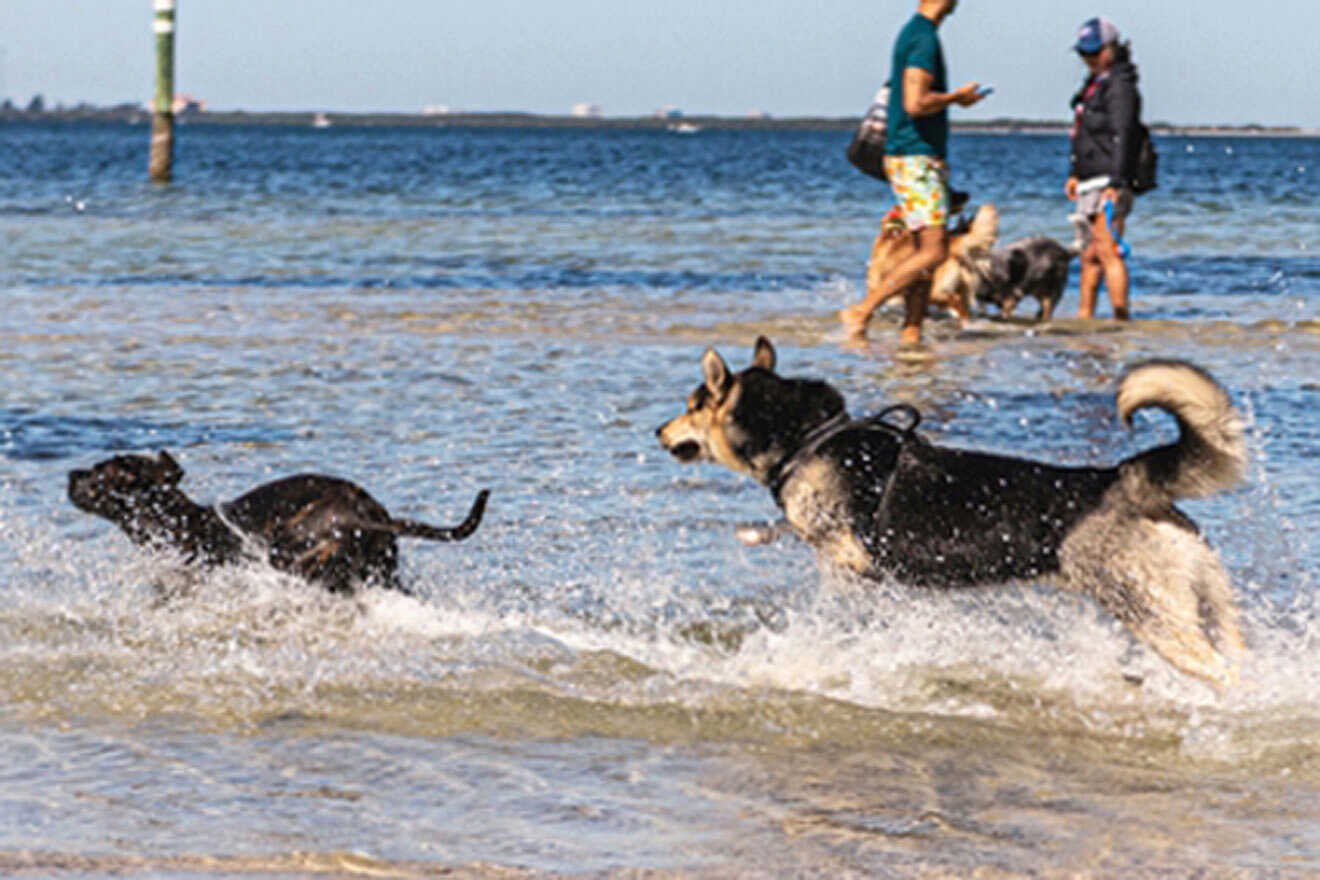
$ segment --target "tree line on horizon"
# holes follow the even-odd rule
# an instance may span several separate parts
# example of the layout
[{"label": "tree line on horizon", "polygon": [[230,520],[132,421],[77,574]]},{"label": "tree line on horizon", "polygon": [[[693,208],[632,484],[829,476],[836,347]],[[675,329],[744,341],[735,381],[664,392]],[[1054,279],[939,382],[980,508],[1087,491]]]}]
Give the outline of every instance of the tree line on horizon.
[{"label": "tree line on horizon", "polygon": [[[535,125],[538,121],[593,127],[654,122],[649,117],[592,119],[525,112],[501,111],[453,113],[442,117],[390,112],[368,112],[331,113],[337,121],[350,124],[355,121],[367,123],[371,120],[430,120],[437,125],[492,123],[506,125],[512,123]],[[0,102],[0,119],[48,116],[141,122],[150,109],[140,102],[123,102],[112,105],[96,105],[85,101],[69,107],[59,102],[51,109],[42,94],[38,93],[21,109],[10,97]],[[855,124],[855,117],[814,116],[749,119],[713,116],[687,116],[691,122],[742,128],[774,128],[806,123],[826,124],[832,128]],[[987,120],[961,120],[950,123],[953,129],[975,130],[1008,128],[1020,131],[1056,131],[1067,127],[1068,121],[998,117]],[[237,120],[281,122],[299,124],[315,115],[315,111],[190,111],[189,116],[208,117],[216,121]],[[1224,131],[1294,133],[1303,130],[1298,126],[1247,124],[1210,124],[1182,125],[1156,120],[1148,125],[1154,131],[1164,133],[1213,130]]]}]

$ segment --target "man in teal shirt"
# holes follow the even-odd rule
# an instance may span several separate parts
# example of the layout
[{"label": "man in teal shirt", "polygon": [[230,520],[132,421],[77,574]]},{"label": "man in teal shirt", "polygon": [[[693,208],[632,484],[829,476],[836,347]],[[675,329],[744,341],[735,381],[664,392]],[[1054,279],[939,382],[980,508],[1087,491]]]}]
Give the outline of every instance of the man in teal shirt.
[{"label": "man in teal shirt", "polygon": [[972,106],[983,97],[974,81],[948,93],[945,62],[936,30],[955,9],[958,0],[920,0],[917,12],[897,36],[892,57],[885,165],[905,226],[915,236],[916,250],[898,265],[862,302],[838,314],[851,336],[863,337],[872,312],[893,295],[906,292],[906,315],[901,338],[904,343],[918,343],[929,297],[929,285],[913,285],[948,257],[947,225],[949,202],[947,176],[948,106]]}]

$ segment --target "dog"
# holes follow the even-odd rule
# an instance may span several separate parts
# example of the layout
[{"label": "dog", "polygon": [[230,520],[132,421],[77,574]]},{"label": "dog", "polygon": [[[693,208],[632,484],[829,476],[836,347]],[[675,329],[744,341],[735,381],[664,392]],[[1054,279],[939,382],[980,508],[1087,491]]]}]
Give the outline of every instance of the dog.
[{"label": "dog", "polygon": [[704,380],[688,397],[686,411],[657,429],[660,444],[680,462],[712,461],[750,476],[768,488],[793,531],[830,561],[870,579],[893,579],[916,587],[955,588],[1043,578],[1054,579],[1062,589],[1090,596],[1177,669],[1225,689],[1237,679],[1238,660],[1245,650],[1230,582],[1216,554],[1174,501],[1206,495],[1239,483],[1245,468],[1243,424],[1224,390],[1205,371],[1181,361],[1152,361],[1134,366],[1123,376],[1117,391],[1118,416],[1128,426],[1135,410],[1154,406],[1172,414],[1180,426],[1179,441],[1135,455],[1113,467],[1071,467],[935,445],[915,431],[921,415],[908,406],[892,407],[873,419],[851,420],[840,392],[822,380],[779,377],[773,345],[764,337],[757,340],[751,365],[735,375],[712,348],[701,357]]},{"label": "dog", "polygon": [[75,507],[115,523],[138,545],[178,551],[187,563],[203,567],[225,566],[246,559],[263,559],[276,569],[295,575],[335,593],[349,594],[360,584],[371,583],[407,593],[397,580],[397,537],[413,537],[443,541],[461,540],[471,535],[480,524],[490,491],[480,490],[465,520],[453,529],[393,517],[363,489],[349,481],[316,474],[301,474],[266,483],[234,500],[210,506],[197,505],[178,486],[185,471],[166,450],[155,455],[118,455],[88,468],[69,472],[68,495]]},{"label": "dog", "polygon": [[[947,309],[960,320],[969,320],[971,301],[968,285],[958,286],[955,281],[963,261],[988,254],[997,239],[999,220],[997,210],[993,204],[984,204],[979,207],[970,224],[957,227],[950,233],[948,257],[934,270],[931,277],[916,281],[904,292],[924,284],[930,286],[930,304]],[[916,240],[895,208],[887,215],[873,244],[867,270],[868,295],[882,284],[887,274],[916,251]]]},{"label": "dog", "polygon": [[1072,215],[1076,231],[1072,246],[1066,246],[1051,238],[1040,236],[1021,239],[995,251],[974,253],[960,259],[959,270],[942,281],[946,285],[952,285],[954,275],[961,290],[971,291],[971,299],[984,306],[993,305],[998,307],[1002,318],[1011,317],[1019,301],[1032,296],[1038,301],[1037,322],[1050,321],[1067,284],[1071,261],[1084,251],[1090,240],[1090,228],[1083,217]]}]

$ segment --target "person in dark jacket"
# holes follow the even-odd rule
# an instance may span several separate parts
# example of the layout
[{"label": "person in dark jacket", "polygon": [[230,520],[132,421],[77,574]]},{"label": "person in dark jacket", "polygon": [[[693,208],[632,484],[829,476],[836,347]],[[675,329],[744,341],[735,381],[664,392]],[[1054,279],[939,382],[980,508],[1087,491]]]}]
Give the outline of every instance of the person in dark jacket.
[{"label": "person in dark jacket", "polygon": [[[1100,281],[1105,282],[1116,319],[1127,320],[1130,316],[1128,271],[1116,240],[1122,237],[1125,220],[1132,206],[1132,184],[1140,142],[1141,98],[1137,88],[1138,72],[1130,57],[1130,45],[1121,41],[1117,26],[1103,18],[1093,18],[1082,24],[1074,47],[1086,65],[1089,74],[1071,102],[1074,118],[1070,134],[1070,175],[1066,184],[1067,197],[1076,201],[1076,213],[1086,218],[1092,230],[1091,240],[1081,257],[1079,318],[1093,318]],[[1112,229],[1105,206],[1112,205]]]}]

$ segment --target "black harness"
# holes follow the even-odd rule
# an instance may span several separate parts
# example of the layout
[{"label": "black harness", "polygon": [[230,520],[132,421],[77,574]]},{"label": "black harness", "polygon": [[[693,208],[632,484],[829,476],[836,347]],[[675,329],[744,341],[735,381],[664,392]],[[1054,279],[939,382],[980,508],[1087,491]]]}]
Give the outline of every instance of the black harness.
[{"label": "black harness", "polygon": [[[807,434],[797,452],[783,460],[770,471],[766,483],[777,503],[781,503],[780,495],[783,487],[797,468],[824,444],[839,434],[854,429],[884,432],[898,439],[900,444],[922,441],[914,433],[921,421],[921,414],[916,408],[908,404],[895,404],[885,408],[875,415],[860,419],[850,419],[845,410],[814,428]],[[907,418],[905,423],[896,422],[891,417],[899,412]]]}]

